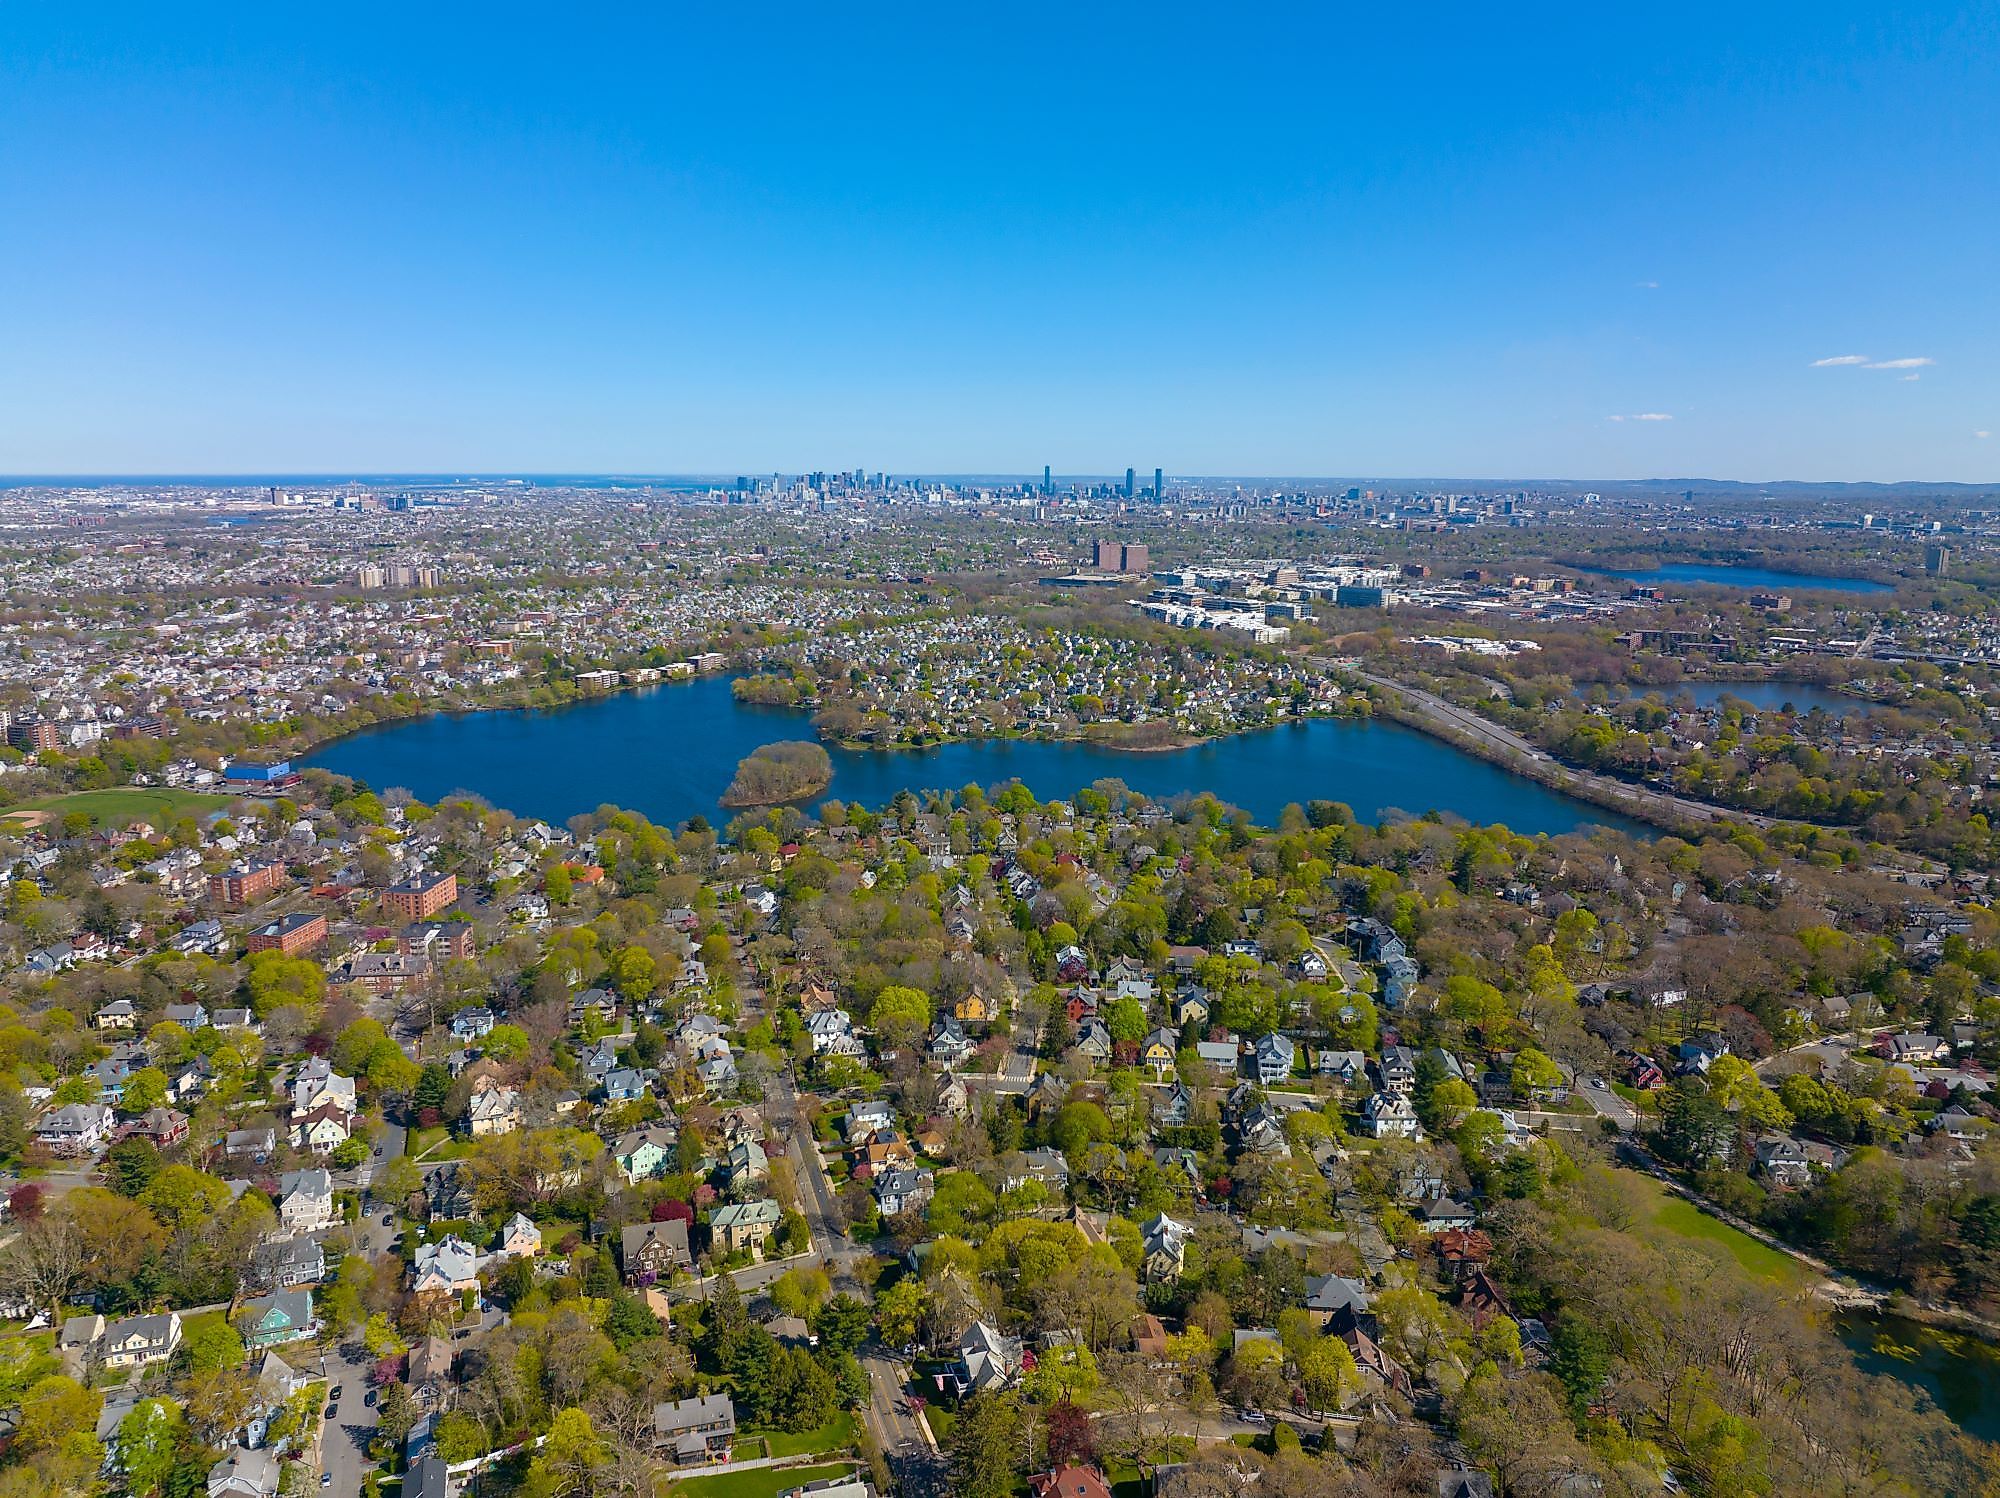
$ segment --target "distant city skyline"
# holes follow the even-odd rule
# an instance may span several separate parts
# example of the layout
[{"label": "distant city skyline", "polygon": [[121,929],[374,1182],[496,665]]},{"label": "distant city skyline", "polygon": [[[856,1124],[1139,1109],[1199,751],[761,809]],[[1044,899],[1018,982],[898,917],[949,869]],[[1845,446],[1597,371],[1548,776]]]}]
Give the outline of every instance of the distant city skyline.
[{"label": "distant city skyline", "polygon": [[1147,492],[1146,475],[1483,475],[1435,482],[2000,482],[2000,290],[1990,266],[2000,215],[2000,12],[1992,7],[1682,8],[1671,20],[1598,10],[1411,18],[1300,7],[1225,18],[1206,8],[654,12],[472,27],[443,12],[260,13],[222,21],[121,5],[0,15],[0,282],[11,289],[0,380],[0,475],[729,475],[846,465],[921,475],[1088,473]]}]

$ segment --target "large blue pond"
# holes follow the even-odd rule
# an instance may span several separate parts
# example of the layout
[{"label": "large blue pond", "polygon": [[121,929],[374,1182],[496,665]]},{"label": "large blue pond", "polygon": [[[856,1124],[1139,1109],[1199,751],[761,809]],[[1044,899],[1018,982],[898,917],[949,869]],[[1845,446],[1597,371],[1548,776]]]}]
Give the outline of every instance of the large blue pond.
[{"label": "large blue pond", "polygon": [[[1078,744],[991,740],[894,753],[832,749],[835,779],[823,796],[882,807],[900,791],[988,786],[1018,778],[1043,800],[1113,777],[1152,797],[1207,791],[1270,825],[1287,803],[1324,799],[1344,801],[1365,821],[1393,809],[1415,814],[1436,810],[1526,833],[1565,833],[1595,823],[1644,834],[1642,825],[1548,789],[1392,722],[1313,719],[1181,750],[1133,754]],[[514,813],[557,821],[611,802],[665,825],[720,813],[718,801],[740,759],[767,742],[813,737],[806,714],[740,705],[722,677],[624,692],[550,711],[501,710],[425,717],[366,731],[329,744],[302,762],[359,778],[377,790],[402,786],[427,801],[464,789]]]}]

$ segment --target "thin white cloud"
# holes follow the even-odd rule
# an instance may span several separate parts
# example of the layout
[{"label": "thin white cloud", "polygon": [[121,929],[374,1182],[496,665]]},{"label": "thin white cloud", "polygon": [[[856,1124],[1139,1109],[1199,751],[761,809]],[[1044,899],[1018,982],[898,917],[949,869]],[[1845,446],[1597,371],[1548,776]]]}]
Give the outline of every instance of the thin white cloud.
[{"label": "thin white cloud", "polygon": [[1911,382],[1919,380],[1921,376],[1915,372],[1898,377],[1901,382]]},{"label": "thin white cloud", "polygon": [[1866,363],[1864,367],[1876,370],[1895,370],[1917,368],[1933,365],[1935,361],[1928,357],[1907,357]]},{"label": "thin white cloud", "polygon": [[1660,284],[1657,280],[1643,280],[1636,283],[1638,289],[1658,289]]},{"label": "thin white cloud", "polygon": [[1822,358],[1814,361],[1810,367],[1865,366],[1870,362],[1868,356],[1852,354]]},{"label": "thin white cloud", "polygon": [[1991,431],[1982,429],[1974,432],[1973,435],[1976,439],[1988,439],[1991,435]]},{"label": "thin white cloud", "polygon": [[1614,422],[1667,422],[1674,419],[1670,413],[1645,412],[1641,413],[1617,414],[1611,415],[1608,419]]}]

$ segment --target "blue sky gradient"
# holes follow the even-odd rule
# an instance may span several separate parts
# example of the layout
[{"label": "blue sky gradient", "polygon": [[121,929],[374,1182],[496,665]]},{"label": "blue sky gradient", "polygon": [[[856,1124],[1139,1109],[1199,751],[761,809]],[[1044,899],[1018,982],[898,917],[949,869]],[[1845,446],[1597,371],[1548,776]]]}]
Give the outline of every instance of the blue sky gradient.
[{"label": "blue sky gradient", "polygon": [[2000,5],[1883,11],[1879,6],[1584,7],[1523,18],[1486,6],[1397,15],[1322,7],[1025,6],[347,7],[13,6],[0,17],[0,472],[759,471],[839,466],[951,472],[1151,470],[1173,473],[1988,480],[1999,476],[2000,296]]}]

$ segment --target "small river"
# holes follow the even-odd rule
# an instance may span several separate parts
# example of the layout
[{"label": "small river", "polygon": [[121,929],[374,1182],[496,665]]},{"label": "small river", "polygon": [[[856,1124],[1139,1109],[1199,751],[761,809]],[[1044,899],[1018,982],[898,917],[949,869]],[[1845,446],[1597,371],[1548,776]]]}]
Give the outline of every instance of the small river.
[{"label": "small river", "polygon": [[[1342,800],[1369,823],[1388,810],[1449,812],[1475,823],[1502,823],[1518,833],[1561,834],[1595,823],[1650,837],[1647,826],[1539,785],[1393,722],[1316,718],[1170,752],[1132,753],[1073,743],[996,740],[956,743],[913,752],[830,749],[835,780],[814,802],[834,798],[881,808],[900,791],[990,786],[1018,778],[1040,799],[1066,797],[1100,779],[1114,778],[1153,798],[1207,790],[1269,826],[1288,802]],[[398,786],[429,802],[455,791],[473,791],[498,808],[556,823],[611,802],[671,827],[696,815],[727,819],[718,802],[739,760],[764,743],[814,737],[805,712],[740,705],[723,677],[614,693],[555,710],[501,710],[435,715],[367,730],[329,744],[300,762],[363,780],[376,791]]]},{"label": "small river", "polygon": [[1626,569],[1578,566],[1575,570],[1601,576],[1627,579],[1642,583],[1676,582],[1750,590],[1815,590],[1865,594],[1893,592],[1893,585],[1868,579],[1807,574],[1771,570],[1745,565],[1721,565],[1673,563],[1646,569]]}]

